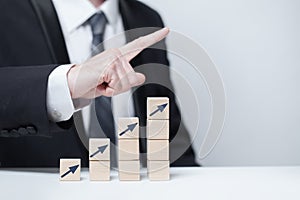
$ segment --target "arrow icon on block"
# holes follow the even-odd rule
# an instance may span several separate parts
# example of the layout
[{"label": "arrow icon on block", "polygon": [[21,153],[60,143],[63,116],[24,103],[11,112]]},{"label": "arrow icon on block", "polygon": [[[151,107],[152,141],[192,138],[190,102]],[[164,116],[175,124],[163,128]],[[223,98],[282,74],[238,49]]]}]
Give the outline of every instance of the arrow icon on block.
[{"label": "arrow icon on block", "polygon": [[62,175],[61,174],[61,178],[63,178],[68,175],[68,174],[72,172],[73,175],[77,169],[79,166],[80,165],[76,165],[74,166],[69,167],[69,171],[68,171]]},{"label": "arrow icon on block", "polygon": [[94,157],[96,155],[101,152],[101,154],[105,151],[108,146],[108,144],[98,147],[98,150],[91,155],[90,156],[90,157]]},{"label": "arrow icon on block", "polygon": [[158,112],[161,111],[159,112],[163,112],[166,107],[168,104],[169,103],[164,103],[166,104],[158,105],[156,110],[151,113],[150,116],[152,116]]},{"label": "arrow icon on block", "polygon": [[135,124],[130,124],[126,126],[129,127],[118,135],[121,136],[127,132],[129,131],[132,132],[134,130],[138,123],[133,123]]}]

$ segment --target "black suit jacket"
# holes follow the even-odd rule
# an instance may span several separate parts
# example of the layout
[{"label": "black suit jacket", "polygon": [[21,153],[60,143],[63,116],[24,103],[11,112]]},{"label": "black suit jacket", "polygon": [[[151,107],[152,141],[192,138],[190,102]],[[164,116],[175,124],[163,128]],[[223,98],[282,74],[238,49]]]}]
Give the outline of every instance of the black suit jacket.
[{"label": "black suit jacket", "polygon": [[[82,158],[82,166],[88,166],[88,154],[78,136],[72,119],[59,123],[54,123],[48,120],[46,105],[46,93],[48,77],[52,70],[59,65],[70,62],[68,56],[65,43],[56,12],[50,0],[0,0],[0,88],[0,166],[5,167],[57,167],[60,157],[70,158],[75,157]],[[174,94],[168,89],[157,84],[147,84],[135,91],[133,96],[136,114],[139,118],[142,126],[146,126],[146,97],[151,96],[166,96],[170,98],[170,137],[172,141],[176,134],[189,135],[183,125],[179,130],[179,125],[181,120],[180,113],[176,104]],[[125,30],[143,27],[163,27],[163,23],[160,17],[154,10],[135,0],[120,0],[119,6]],[[169,65],[165,51],[151,49],[147,49],[132,61],[133,67],[149,63],[157,63],[150,66],[154,70],[156,65]],[[171,142],[171,152],[180,142],[188,147],[172,165],[177,166],[192,166],[196,165],[193,151],[188,144],[191,141],[180,141],[173,148]],[[171,86],[169,71],[162,76],[158,76]],[[126,35],[127,41],[135,39],[138,35]],[[159,44],[164,47],[164,41]]]}]

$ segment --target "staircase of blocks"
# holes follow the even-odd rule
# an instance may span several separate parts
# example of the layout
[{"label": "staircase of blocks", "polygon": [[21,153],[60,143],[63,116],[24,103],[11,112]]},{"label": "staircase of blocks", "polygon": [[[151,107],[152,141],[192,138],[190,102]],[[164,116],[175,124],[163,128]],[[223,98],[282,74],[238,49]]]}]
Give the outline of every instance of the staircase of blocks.
[{"label": "staircase of blocks", "polygon": [[[169,164],[170,166],[169,155],[169,99],[166,97],[148,97],[147,100],[147,167],[147,174],[150,181],[165,181],[170,179]],[[139,141],[139,118],[135,117],[130,117],[128,118],[119,118],[117,123],[118,145],[118,173],[120,181],[140,181],[140,164]],[[107,138],[90,138],[89,143],[89,169],[90,181],[110,181],[110,140]],[[74,159],[62,158],[60,161],[60,181],[80,181],[80,174],[81,168],[80,163],[80,159]]]}]

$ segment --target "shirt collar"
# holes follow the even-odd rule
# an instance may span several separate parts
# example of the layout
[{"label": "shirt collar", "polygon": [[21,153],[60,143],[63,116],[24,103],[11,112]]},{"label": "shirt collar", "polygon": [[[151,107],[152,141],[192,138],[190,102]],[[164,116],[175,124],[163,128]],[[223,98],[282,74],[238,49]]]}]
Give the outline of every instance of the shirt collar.
[{"label": "shirt collar", "polygon": [[82,25],[93,15],[98,12],[102,11],[105,15],[107,19],[109,24],[113,25],[117,22],[117,18],[119,14],[118,4],[118,0],[105,0],[103,4],[98,8],[95,8],[90,1],[86,0],[52,0],[54,4],[58,14],[60,18],[63,22],[68,32],[70,33],[77,29],[78,27]]}]

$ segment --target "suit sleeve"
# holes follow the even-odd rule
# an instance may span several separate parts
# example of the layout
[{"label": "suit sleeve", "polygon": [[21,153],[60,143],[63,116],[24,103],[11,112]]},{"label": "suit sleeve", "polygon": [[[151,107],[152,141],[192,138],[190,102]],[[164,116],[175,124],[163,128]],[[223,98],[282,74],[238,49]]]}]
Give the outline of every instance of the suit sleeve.
[{"label": "suit sleeve", "polygon": [[43,136],[50,137],[50,127],[54,127],[50,123],[48,116],[46,104],[46,98],[48,77],[52,70],[58,66],[56,65],[48,65],[46,66],[35,66],[1,67],[0,70],[0,136],[3,137],[36,136]]}]

